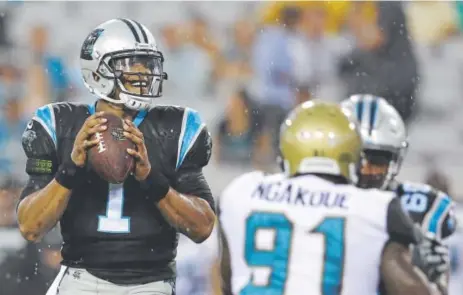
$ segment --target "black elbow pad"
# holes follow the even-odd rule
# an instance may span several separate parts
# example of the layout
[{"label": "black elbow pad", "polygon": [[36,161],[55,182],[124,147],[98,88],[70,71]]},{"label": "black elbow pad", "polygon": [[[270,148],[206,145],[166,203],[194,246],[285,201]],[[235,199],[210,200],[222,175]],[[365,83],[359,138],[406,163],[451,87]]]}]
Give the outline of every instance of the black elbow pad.
[{"label": "black elbow pad", "polygon": [[403,208],[399,199],[395,197],[389,204],[387,211],[387,230],[391,241],[397,242],[403,245],[407,246],[411,244],[416,244],[421,241],[423,236],[419,228],[414,224],[412,220],[408,214]]}]

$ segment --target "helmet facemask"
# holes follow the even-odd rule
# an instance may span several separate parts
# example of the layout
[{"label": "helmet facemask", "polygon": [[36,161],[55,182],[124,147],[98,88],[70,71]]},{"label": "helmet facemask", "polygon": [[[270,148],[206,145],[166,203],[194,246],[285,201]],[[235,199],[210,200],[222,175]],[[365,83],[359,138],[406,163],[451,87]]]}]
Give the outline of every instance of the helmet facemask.
[{"label": "helmet facemask", "polygon": [[160,52],[151,50],[147,51],[136,51],[132,50],[113,53],[102,59],[101,65],[98,69],[98,74],[104,78],[114,80],[113,90],[110,97],[104,97],[104,99],[112,103],[119,104],[123,104],[130,109],[136,110],[148,108],[151,104],[153,98],[162,97],[162,86],[163,80],[167,79],[167,75],[163,71],[163,64],[164,58]]},{"label": "helmet facemask", "polygon": [[368,188],[387,189],[394,177],[398,174],[405,154],[406,146],[405,147],[394,152],[392,151],[368,149],[364,149],[358,176],[359,174],[358,186],[364,188]]}]

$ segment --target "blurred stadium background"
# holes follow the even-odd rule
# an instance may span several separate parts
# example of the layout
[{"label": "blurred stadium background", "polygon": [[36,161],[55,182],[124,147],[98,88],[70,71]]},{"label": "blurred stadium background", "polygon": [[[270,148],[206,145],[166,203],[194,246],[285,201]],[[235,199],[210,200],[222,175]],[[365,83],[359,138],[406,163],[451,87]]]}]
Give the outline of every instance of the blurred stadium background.
[{"label": "blurred stadium background", "polygon": [[[162,98],[155,103],[184,105],[197,109],[208,124],[214,138],[214,153],[206,172],[208,180],[216,196],[234,176],[255,168],[276,172],[274,143],[280,121],[285,112],[299,102],[316,98],[339,101],[354,93],[366,92],[383,96],[396,106],[409,126],[410,146],[400,179],[430,183],[449,193],[458,201],[463,201],[463,38],[463,2],[270,2],[38,2],[6,1],[0,3],[0,291],[2,295],[44,294],[59,262],[59,233],[53,232],[39,245],[27,244],[17,231],[14,213],[17,196],[25,179],[25,160],[20,141],[21,134],[33,112],[38,106],[57,101],[94,101],[81,82],[78,57],[81,44],[92,28],[109,19],[120,17],[133,18],[148,26],[158,39],[159,47],[166,59],[165,69],[169,76]],[[178,258],[179,279],[177,289],[178,295],[213,294],[212,287],[207,281],[217,250],[216,237],[199,246],[181,239]],[[453,278],[450,295],[463,294],[463,235],[460,228],[451,246]],[[456,210],[463,224],[462,210]]]}]

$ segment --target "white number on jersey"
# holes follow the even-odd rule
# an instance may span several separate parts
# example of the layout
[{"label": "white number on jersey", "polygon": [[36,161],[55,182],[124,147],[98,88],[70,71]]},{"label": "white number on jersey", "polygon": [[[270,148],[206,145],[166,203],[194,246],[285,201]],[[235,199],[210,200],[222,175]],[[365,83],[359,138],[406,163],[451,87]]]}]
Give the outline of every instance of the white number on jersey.
[{"label": "white number on jersey", "polygon": [[[247,285],[240,291],[240,295],[260,294],[283,295],[288,274],[289,264],[291,259],[297,259],[297,257],[291,258],[291,251],[290,250],[293,232],[293,224],[283,213],[258,212],[254,212],[246,219],[246,232],[245,259],[249,267],[268,267],[271,271],[268,280],[268,284],[264,286],[255,283],[252,277]],[[322,295],[337,295],[341,294],[341,287],[344,261],[345,231],[345,218],[341,217],[326,217],[316,226],[306,234],[310,235],[324,235],[324,264],[321,270]],[[274,245],[272,249],[258,249],[256,246],[257,232],[263,229],[272,230],[275,232]],[[307,245],[308,248],[314,245]]]},{"label": "white number on jersey", "polygon": [[122,216],[124,201],[124,190],[122,184],[116,185],[110,184],[106,213],[106,215],[102,215],[98,216],[98,231],[106,233],[130,233],[130,217],[126,217]]},{"label": "white number on jersey", "polygon": [[408,211],[414,212],[421,213],[425,211],[428,205],[428,198],[426,195],[416,192],[418,193],[408,193],[404,194],[401,198],[401,202],[404,209]]}]

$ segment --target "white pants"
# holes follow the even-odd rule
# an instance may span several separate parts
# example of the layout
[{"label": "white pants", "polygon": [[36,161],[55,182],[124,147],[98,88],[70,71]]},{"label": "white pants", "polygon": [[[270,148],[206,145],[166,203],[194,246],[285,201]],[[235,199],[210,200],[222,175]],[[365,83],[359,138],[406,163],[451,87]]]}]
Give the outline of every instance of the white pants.
[{"label": "white pants", "polygon": [[80,269],[62,266],[59,273],[50,287],[46,295],[175,295],[174,289],[173,285],[168,282],[162,281],[155,282],[139,285],[132,285],[124,286],[116,285],[110,282],[101,279],[94,276],[84,269]]}]

